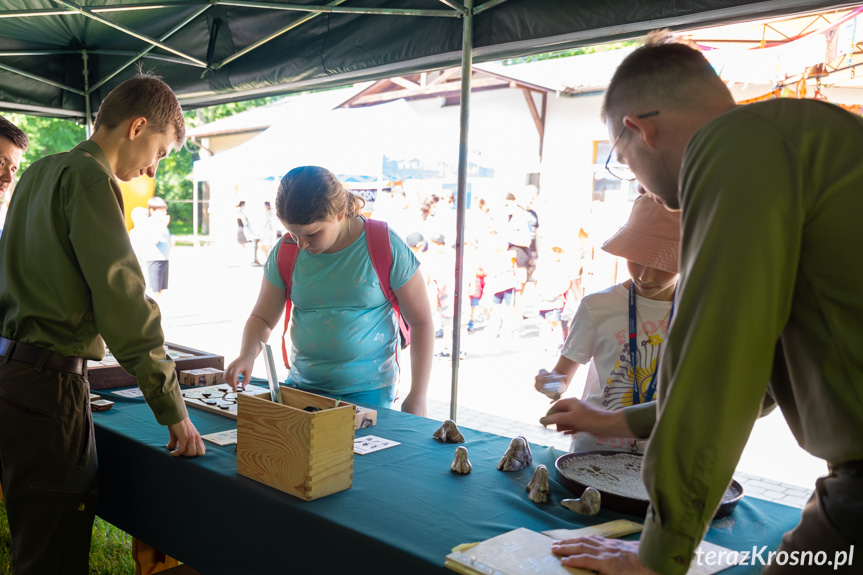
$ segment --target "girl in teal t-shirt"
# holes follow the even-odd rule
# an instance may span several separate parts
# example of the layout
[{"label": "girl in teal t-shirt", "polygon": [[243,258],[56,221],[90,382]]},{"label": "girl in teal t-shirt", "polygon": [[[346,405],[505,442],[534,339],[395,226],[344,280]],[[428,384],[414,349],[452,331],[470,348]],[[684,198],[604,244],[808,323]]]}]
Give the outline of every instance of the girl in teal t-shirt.
[{"label": "girl in teal t-shirt", "polygon": [[[300,249],[291,279],[290,372],[286,384],[305,390],[339,396],[344,400],[389,407],[395,398],[399,375],[399,330],[392,306],[383,294],[369,255],[361,210],[365,201],[344,189],[332,173],[322,168],[307,166],[291,170],[281,181],[276,199],[276,214]],[[390,278],[402,315],[411,328],[411,388],[402,405],[403,411],[425,416],[427,391],[433,347],[432,316],[418,261],[405,243],[391,230],[389,236],[393,259]],[[247,382],[262,340],[267,342],[285,307],[286,288],[278,269],[278,253],[284,242],[279,242],[269,255],[258,300],[245,326],[240,356],[227,367],[226,374],[229,383],[236,384],[239,373]]]}]

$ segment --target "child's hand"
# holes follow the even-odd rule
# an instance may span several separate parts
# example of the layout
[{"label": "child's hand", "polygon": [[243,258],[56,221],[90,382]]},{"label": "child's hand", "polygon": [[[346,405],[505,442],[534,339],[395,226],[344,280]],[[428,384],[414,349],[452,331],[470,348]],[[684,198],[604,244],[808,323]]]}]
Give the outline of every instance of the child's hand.
[{"label": "child's hand", "polygon": [[556,403],[551,407],[546,415],[539,420],[543,426],[555,425],[558,431],[570,434],[586,431],[600,438],[615,437],[630,437],[634,435],[627,423],[624,410],[608,411],[587,401],[582,401],[575,398],[567,398]]},{"label": "child's hand", "polygon": [[544,394],[554,401],[558,400],[568,387],[566,380],[566,376],[555,371],[549,372],[542,368],[535,378],[535,387],[539,392]]}]

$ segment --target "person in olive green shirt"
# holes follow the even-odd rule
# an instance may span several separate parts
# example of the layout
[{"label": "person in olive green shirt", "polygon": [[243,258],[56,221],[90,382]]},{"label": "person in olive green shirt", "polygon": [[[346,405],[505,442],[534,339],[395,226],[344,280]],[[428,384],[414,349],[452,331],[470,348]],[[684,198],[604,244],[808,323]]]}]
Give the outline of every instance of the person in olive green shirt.
[{"label": "person in olive green shirt", "polygon": [[85,362],[103,358],[106,344],[124,369],[134,376],[158,422],[168,427],[171,454],[193,457],[205,454],[205,447],[183,404],[173,362],[166,354],[158,304],[145,297],[145,281],[130,244],[123,217],[123,201],[118,180],[128,181],[144,174],[153,178],[160,160],[183,143],[185,128],[180,105],[170,88],[157,77],[141,74],[120,84],[107,95],[98,112],[92,137],[68,152],[41,158],[25,171],[12,198],[0,246],[0,475],[12,537],[12,564],[16,575],[35,573],[88,574],[88,555],[97,494],[96,459]]},{"label": "person in olive green shirt", "polygon": [[[603,112],[618,160],[628,165],[644,188],[671,209],[682,209],[681,280],[673,325],[667,337],[659,375],[658,416],[644,460],[643,476],[651,501],[640,542],[570,540],[553,544],[564,565],[612,573],[685,573],[728,484],[767,392],[776,400],[801,447],[828,462],[829,476],[819,479],[797,527],[784,536],[775,562],[764,567],[764,574],[824,572],[812,559],[822,551],[834,563],[826,570],[859,574],[861,556],[852,564],[853,547],[863,544],[863,275],[857,251],[863,243],[863,161],[863,119],[825,102],[783,99],[739,106],[700,52],[657,35],[625,59],[616,72],[606,94]],[[541,420],[570,430],[582,427],[575,415],[582,408],[563,405]],[[619,415],[617,422],[639,433],[649,429],[649,418]]]}]

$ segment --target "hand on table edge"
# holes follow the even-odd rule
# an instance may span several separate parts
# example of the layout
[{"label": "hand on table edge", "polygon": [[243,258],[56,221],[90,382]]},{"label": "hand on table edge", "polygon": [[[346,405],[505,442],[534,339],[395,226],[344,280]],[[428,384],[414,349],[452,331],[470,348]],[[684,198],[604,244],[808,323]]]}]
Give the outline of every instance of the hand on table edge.
[{"label": "hand on table edge", "polygon": [[196,457],[205,455],[206,449],[200,434],[187,416],[179,422],[168,426],[170,438],[166,448],[170,450],[172,456]]}]

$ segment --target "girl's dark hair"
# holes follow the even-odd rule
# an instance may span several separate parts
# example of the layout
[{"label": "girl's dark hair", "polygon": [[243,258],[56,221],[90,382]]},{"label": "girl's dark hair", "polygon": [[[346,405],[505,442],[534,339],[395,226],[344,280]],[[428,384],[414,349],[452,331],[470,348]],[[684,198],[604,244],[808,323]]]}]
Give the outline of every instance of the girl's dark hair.
[{"label": "girl's dark hair", "polygon": [[289,171],[281,180],[276,196],[276,215],[285,225],[306,225],[320,221],[331,220],[343,212],[350,218],[359,215],[365,203],[364,199],[346,190],[334,175],[324,168],[315,166],[302,166]]}]

